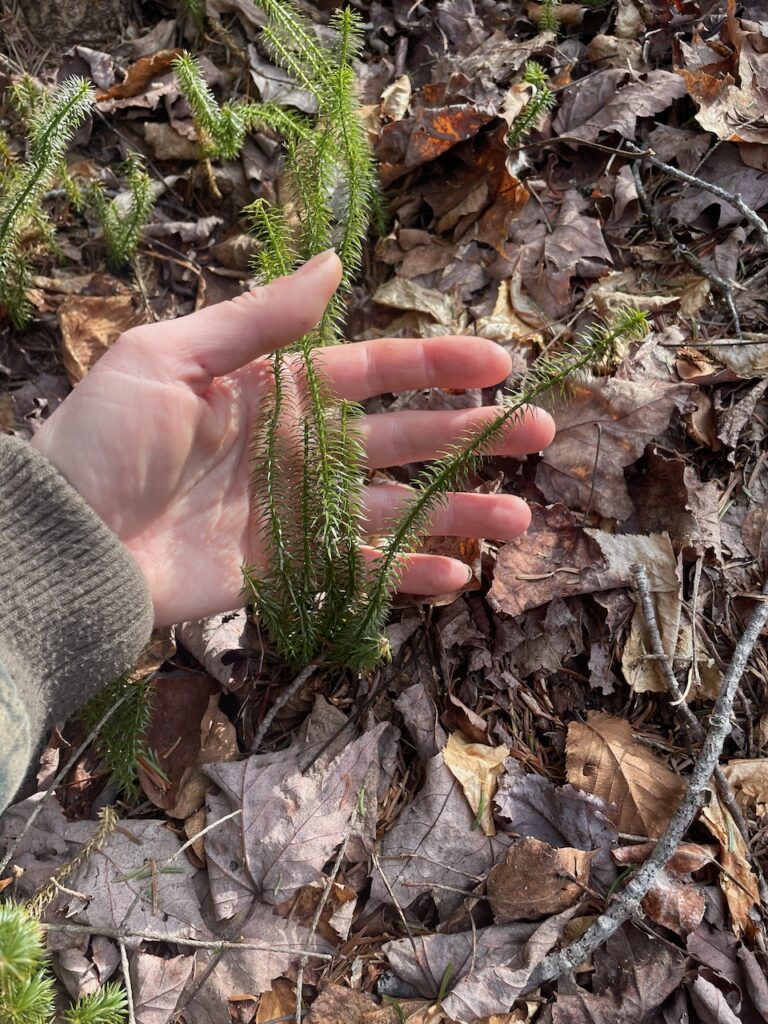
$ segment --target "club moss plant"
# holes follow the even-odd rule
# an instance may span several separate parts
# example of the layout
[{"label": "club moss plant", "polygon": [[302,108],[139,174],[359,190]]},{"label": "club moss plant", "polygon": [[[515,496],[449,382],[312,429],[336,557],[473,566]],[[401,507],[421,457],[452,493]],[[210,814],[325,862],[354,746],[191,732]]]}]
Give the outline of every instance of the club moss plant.
[{"label": "club moss plant", "polygon": [[[254,264],[262,283],[289,273],[304,261],[334,245],[343,264],[342,286],[319,324],[299,341],[294,352],[276,354],[271,360],[271,387],[252,437],[252,506],[268,547],[267,566],[244,566],[245,593],[281,655],[298,666],[318,658],[357,670],[371,669],[388,651],[383,632],[405,556],[418,547],[437,508],[452,490],[460,489],[492,451],[502,432],[522,416],[527,405],[567,389],[578,375],[609,358],[620,339],[644,331],[645,315],[629,309],[609,324],[595,329],[558,353],[538,360],[500,407],[498,416],[423,469],[413,484],[414,497],[390,528],[388,538],[372,564],[364,566],[360,552],[365,541],[359,506],[365,473],[358,428],[362,410],[356,404],[333,399],[312,360],[316,348],[343,343],[344,301],[361,267],[363,245],[378,196],[376,175],[356,97],[354,64],[361,50],[361,20],[351,8],[335,12],[331,17],[332,41],[320,43],[311,24],[290,0],[255,0],[268,17],[261,38],[271,55],[315,100],[317,113],[311,117],[250,103],[218,105],[193,58],[184,55],[177,63],[177,73],[209,152],[225,158],[239,151],[248,128],[261,123],[283,134],[289,200],[280,206],[259,199],[244,211],[259,244]],[[544,70],[530,62],[524,75],[536,92],[521,116],[520,136],[553,104]]]}]

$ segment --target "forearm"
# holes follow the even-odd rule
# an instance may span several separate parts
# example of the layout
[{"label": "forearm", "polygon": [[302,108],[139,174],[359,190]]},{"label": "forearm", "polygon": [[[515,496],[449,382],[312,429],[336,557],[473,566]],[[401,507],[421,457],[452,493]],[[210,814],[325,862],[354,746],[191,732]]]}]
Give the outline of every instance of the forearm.
[{"label": "forearm", "polygon": [[47,726],[78,708],[97,690],[127,669],[139,654],[152,628],[152,605],[147,586],[136,563],[120,542],[42,455],[20,440],[0,435],[0,812],[10,801]]}]

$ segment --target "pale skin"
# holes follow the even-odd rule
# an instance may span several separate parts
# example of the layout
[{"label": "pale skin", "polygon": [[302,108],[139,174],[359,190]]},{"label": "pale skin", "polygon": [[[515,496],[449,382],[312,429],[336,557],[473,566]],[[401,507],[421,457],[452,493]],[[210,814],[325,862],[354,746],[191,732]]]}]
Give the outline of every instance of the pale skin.
[{"label": "pale skin", "polygon": [[[262,565],[267,555],[266,541],[251,524],[249,438],[269,378],[268,355],[296,340],[318,322],[341,277],[341,263],[331,251],[316,257],[293,275],[183,318],[139,327],[124,334],[35,435],[32,443],[52,462],[134,555],[149,585],[158,626],[232,610],[242,605],[242,564]],[[463,336],[422,339],[384,339],[324,349],[317,354],[317,364],[337,398],[360,401],[378,394],[433,387],[490,387],[502,381],[510,370],[510,359],[503,348],[490,341]],[[460,411],[429,412],[407,411],[365,416],[361,431],[369,468],[384,468],[434,458],[477,423],[498,413],[493,407]],[[433,533],[509,540],[525,532],[531,518],[526,503],[516,496],[455,493],[433,520]],[[446,556],[409,555],[398,587],[403,593],[445,593],[461,588],[468,579],[464,563]],[[545,449],[554,436],[554,421],[544,412],[530,408],[520,422],[509,426],[496,449],[499,454],[521,456]],[[365,531],[379,534],[409,494],[407,488],[386,484],[365,488]]]}]

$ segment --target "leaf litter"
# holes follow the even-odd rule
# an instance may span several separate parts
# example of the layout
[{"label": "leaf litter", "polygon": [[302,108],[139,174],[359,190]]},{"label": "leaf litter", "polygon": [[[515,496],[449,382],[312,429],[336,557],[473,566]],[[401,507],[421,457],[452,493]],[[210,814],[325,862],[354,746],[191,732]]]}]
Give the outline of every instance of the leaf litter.
[{"label": "leaf litter", "polygon": [[[537,354],[626,302],[651,313],[653,333],[555,404],[558,438],[540,457],[493,460],[470,485],[519,493],[531,502],[533,521],[526,537],[500,545],[476,537],[463,551],[476,573],[473,588],[425,607],[402,601],[389,628],[394,661],[366,679],[320,671],[277,715],[262,751],[251,749],[260,721],[291,676],[243,611],[181,626],[152,683],[156,699],[139,778],[145,803],[121,806],[120,829],[70,875],[45,913],[54,965],[69,992],[89,991],[120,974],[116,936],[125,936],[137,1024],[256,1024],[302,1016],[313,1024],[463,1021],[472,1024],[768,1020],[764,926],[759,872],[767,867],[768,663],[761,643],[743,684],[721,761],[736,807],[713,789],[689,834],[642,902],[642,911],[569,975],[527,991],[531,972],[545,954],[580,936],[646,862],[685,791],[697,746],[676,715],[632,585],[632,565],[646,566],[663,649],[694,714],[705,724],[767,562],[765,241],[736,202],[707,188],[713,183],[760,212],[768,202],[765,117],[768,29],[757,8],[687,2],[561,5],[560,34],[539,30],[540,7],[472,0],[390,5],[362,0],[367,36],[358,75],[366,120],[381,165],[390,222],[349,305],[350,339],[455,333],[493,338],[506,346],[519,373]],[[0,419],[3,429],[27,437],[118,336],[131,324],[178,315],[244,288],[252,245],[238,216],[242,205],[280,189],[279,147],[270,134],[254,131],[240,160],[203,166],[192,122],[169,65],[180,44],[200,50],[207,81],[222,99],[246,94],[309,111],[313,99],[272,62],[260,38],[264,17],[250,0],[207,0],[204,41],[183,14],[130,13],[124,36],[57,41],[34,64],[45,79],[68,67],[89,76],[99,91],[99,115],[70,155],[73,173],[117,185],[109,167],[133,149],[149,152],[158,201],[133,274],[94,273],[92,228],[78,217],[57,217],[63,264],[40,266],[29,297],[40,319],[19,337],[0,325]],[[115,799],[94,747],[86,752],[17,846],[3,892],[28,899],[93,835],[98,807]],[[547,66],[557,106],[514,153],[503,142],[529,91],[521,76],[529,59]],[[495,400],[494,391],[432,391],[370,400],[370,410],[468,407]],[[30,786],[0,822],[2,843],[12,842],[43,795]],[[38,786],[46,787],[64,748],[82,738],[74,721],[52,734]],[[17,53],[38,54],[22,18],[12,26]],[[322,33],[331,4],[304,5]],[[731,305],[716,280],[732,282]]]}]

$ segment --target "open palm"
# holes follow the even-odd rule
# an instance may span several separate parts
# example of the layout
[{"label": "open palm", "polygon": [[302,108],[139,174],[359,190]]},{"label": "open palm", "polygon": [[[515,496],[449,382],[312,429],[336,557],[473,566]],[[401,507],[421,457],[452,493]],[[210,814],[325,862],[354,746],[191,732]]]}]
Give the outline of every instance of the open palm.
[{"label": "open palm", "polygon": [[[135,328],[122,336],[38,432],[33,441],[132,552],[150,585],[157,624],[169,624],[239,607],[243,562],[259,565],[267,556],[266,542],[251,525],[249,439],[269,377],[268,354],[293,342],[318,322],[341,277],[341,264],[332,252],[315,258],[291,276],[183,318]],[[337,398],[361,400],[376,394],[428,387],[479,387],[497,384],[509,371],[509,358],[501,347],[483,339],[458,337],[420,340],[386,339],[318,351],[316,359]],[[399,412],[365,417],[362,430],[369,468],[380,468],[433,458],[495,409],[441,412]],[[510,495],[454,494],[431,525],[435,533],[508,539],[526,530],[530,513],[522,500]],[[402,591],[425,594],[455,590],[466,582],[467,569],[460,561],[440,556],[411,555],[399,587]],[[551,442],[555,426],[546,414],[532,409],[522,422],[508,429],[497,450],[515,456],[537,451]],[[397,507],[407,500],[408,490],[391,484],[365,488],[366,531],[381,532]]]}]

